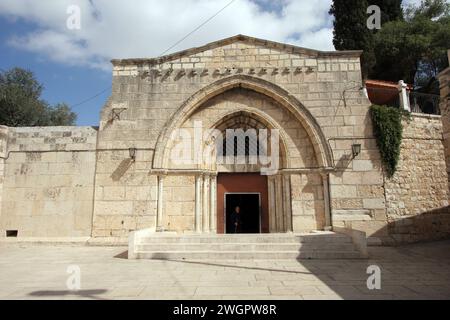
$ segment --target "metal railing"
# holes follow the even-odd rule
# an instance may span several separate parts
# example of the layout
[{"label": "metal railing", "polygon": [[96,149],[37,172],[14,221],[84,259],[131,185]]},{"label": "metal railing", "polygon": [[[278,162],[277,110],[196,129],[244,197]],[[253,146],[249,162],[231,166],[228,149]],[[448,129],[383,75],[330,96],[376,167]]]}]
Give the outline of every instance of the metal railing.
[{"label": "metal railing", "polygon": [[409,101],[411,112],[416,113],[420,113],[434,115],[440,115],[440,106],[439,108],[440,100],[440,95],[429,94],[411,91],[409,94]]}]

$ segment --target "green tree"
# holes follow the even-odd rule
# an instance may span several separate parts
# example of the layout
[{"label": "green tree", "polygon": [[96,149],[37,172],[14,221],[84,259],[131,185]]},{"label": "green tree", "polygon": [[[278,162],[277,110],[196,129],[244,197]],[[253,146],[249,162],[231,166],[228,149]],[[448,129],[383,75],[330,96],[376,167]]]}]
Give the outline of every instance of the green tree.
[{"label": "green tree", "polygon": [[373,32],[367,28],[367,21],[368,17],[367,12],[368,4],[368,0],[334,0],[329,13],[334,16],[334,33],[333,44],[337,50],[363,50],[362,61],[362,68],[363,76],[366,78],[375,63],[375,58],[373,50]]},{"label": "green tree", "polygon": [[450,46],[450,5],[444,0],[424,0],[419,7],[410,7],[405,10],[404,20],[393,21],[386,23],[380,31],[374,36],[374,48],[377,62],[370,77],[384,80],[397,81],[401,79],[418,87],[429,88],[424,91],[430,92],[436,90],[436,75],[448,66],[447,51]]},{"label": "green tree", "polygon": [[64,103],[58,103],[58,104],[50,108],[48,113],[49,117],[48,121],[50,126],[71,125],[75,123],[77,117],[75,113],[73,113],[68,105]]},{"label": "green tree", "polygon": [[369,0],[369,4],[372,5],[377,5],[381,10],[381,15],[382,25],[390,21],[400,20],[404,18],[403,17],[402,0]]},{"label": "green tree", "polygon": [[24,126],[61,126],[74,125],[76,118],[76,114],[72,112],[68,106],[64,104],[58,104],[55,106],[50,106],[46,101],[41,98],[43,87],[36,79],[31,71],[26,70],[19,68],[14,68],[10,70],[0,73],[0,124],[13,127]]}]

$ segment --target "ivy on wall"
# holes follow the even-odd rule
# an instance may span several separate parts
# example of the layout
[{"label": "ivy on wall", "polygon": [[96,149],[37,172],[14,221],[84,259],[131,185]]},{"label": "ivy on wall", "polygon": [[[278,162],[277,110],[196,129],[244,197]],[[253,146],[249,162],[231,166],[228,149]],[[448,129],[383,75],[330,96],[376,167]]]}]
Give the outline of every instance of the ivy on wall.
[{"label": "ivy on wall", "polygon": [[403,129],[402,122],[403,117],[406,115],[404,110],[388,106],[372,105],[371,108],[371,116],[373,124],[374,132],[378,147],[380,151],[383,164],[385,168],[388,177],[391,178],[396,172],[400,154],[400,148],[402,140]]}]

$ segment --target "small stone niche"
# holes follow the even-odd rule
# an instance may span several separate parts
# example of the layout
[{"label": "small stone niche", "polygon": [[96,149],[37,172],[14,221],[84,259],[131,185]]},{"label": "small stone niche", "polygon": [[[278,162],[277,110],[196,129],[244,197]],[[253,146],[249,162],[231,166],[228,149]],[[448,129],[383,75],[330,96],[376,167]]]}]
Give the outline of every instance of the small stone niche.
[{"label": "small stone niche", "polygon": [[18,230],[6,230],[6,237],[13,238],[17,238],[18,236]]}]

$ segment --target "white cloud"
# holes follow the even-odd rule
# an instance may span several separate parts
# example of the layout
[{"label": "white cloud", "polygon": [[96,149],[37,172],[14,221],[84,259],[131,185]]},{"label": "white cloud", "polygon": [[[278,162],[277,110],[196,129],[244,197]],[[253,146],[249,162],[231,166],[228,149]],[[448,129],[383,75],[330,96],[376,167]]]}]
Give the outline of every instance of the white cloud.
[{"label": "white cloud", "polygon": [[407,6],[412,5],[417,6],[421,4],[422,0],[404,0],[403,2],[403,6]]},{"label": "white cloud", "polygon": [[329,51],[333,51],[335,49],[332,43],[333,33],[333,27],[327,28],[328,27],[316,31],[303,33],[300,41],[297,41],[297,44],[308,48],[314,48],[318,50]]},{"label": "white cloud", "polygon": [[[0,5],[0,15],[17,19],[23,19],[36,25],[36,30],[27,34],[14,34],[7,43],[16,48],[33,52],[60,63],[108,69],[110,58],[153,57],[157,56],[227,4],[230,0],[172,0],[168,1],[152,0],[57,0],[1,0]],[[327,14],[332,0],[283,0],[275,7],[271,5],[271,10],[263,10],[260,4],[267,0],[237,0],[210,22],[171,51],[177,51],[238,34],[242,34],[276,41],[285,42],[316,49],[333,50],[332,40],[331,17]],[[66,28],[67,7],[75,3],[81,7],[81,30],[70,30]]]}]

